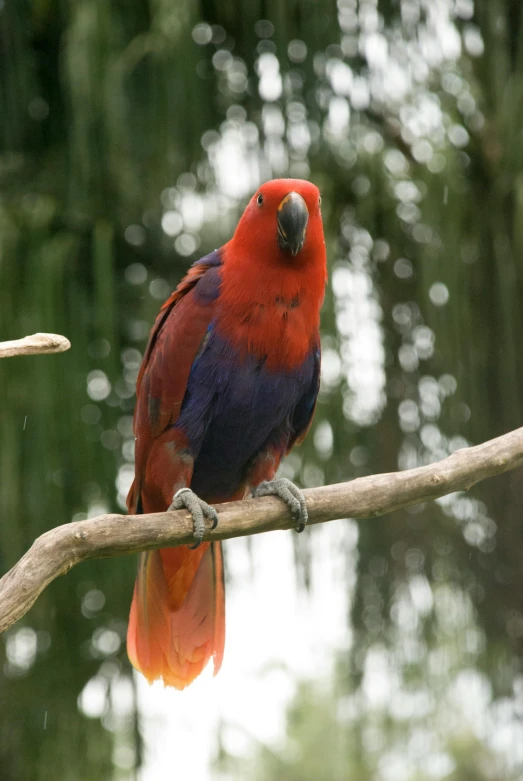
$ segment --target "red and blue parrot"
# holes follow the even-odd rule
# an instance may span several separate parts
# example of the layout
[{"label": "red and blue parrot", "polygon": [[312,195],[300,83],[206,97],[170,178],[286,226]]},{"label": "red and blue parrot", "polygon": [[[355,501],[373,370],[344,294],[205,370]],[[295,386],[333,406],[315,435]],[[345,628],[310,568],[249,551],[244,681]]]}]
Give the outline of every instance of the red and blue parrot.
[{"label": "red and blue parrot", "polygon": [[326,281],[326,254],[318,188],[307,181],[281,178],[263,184],[249,202],[229,243],[196,262],[163,306],[153,327],[138,377],[134,428],[136,440],[135,478],[127,500],[130,513],[149,513],[186,508],[193,517],[195,545],[141,553],[129,622],[127,644],[130,661],[151,682],[156,679],[181,690],[190,683],[213,657],[215,675],[222,664],[225,637],[225,599],[221,543],[202,542],[206,518],[214,527],[219,519],[211,504],[273,493],[288,504],[301,532],[308,519],[303,493],[287,479],[273,479],[282,457],[304,438],[312,419],[319,387],[320,369],[319,315]]}]

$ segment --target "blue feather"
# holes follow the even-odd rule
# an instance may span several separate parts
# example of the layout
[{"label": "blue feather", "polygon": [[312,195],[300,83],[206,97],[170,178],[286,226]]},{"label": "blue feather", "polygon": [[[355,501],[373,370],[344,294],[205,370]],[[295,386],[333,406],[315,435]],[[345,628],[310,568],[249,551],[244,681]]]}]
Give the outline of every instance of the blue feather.
[{"label": "blue feather", "polygon": [[248,469],[254,458],[273,444],[277,444],[283,455],[287,447],[308,424],[317,394],[319,370],[317,348],[312,349],[300,367],[288,372],[266,370],[263,361],[250,356],[242,358],[234,348],[218,334],[211,323],[204,345],[192,366],[180,415],[176,424],[187,436],[195,462],[191,486],[199,495],[216,498],[231,496],[244,481]]}]

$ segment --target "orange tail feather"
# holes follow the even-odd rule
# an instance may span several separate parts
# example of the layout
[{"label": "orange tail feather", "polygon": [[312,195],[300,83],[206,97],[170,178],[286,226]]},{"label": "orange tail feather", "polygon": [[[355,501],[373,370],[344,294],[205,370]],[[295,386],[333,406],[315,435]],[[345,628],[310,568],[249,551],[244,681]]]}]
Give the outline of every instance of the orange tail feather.
[{"label": "orange tail feather", "polygon": [[198,676],[212,656],[215,676],[222,664],[225,636],[225,600],[221,543],[205,543],[195,550],[180,547],[141,554],[131,609],[127,639],[128,654],[131,662],[150,682],[161,677],[165,684],[182,689]]}]

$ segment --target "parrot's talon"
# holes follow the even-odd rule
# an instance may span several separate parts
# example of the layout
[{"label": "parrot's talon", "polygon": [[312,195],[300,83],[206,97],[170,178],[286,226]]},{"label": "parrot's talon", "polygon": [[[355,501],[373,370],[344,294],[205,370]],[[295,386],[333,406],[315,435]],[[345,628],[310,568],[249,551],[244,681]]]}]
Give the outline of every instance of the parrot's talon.
[{"label": "parrot's talon", "polygon": [[296,485],[286,478],[279,478],[271,481],[265,481],[259,484],[253,491],[253,496],[255,497],[271,495],[276,496],[286,503],[290,510],[293,517],[298,523],[296,530],[299,533],[303,532],[308,522],[308,512],[305,499],[303,493]]},{"label": "parrot's talon", "polygon": [[211,530],[215,529],[218,523],[218,516],[215,509],[197,496],[190,488],[185,487],[178,490],[175,494],[168,510],[175,510],[186,509],[192,517],[194,525],[194,532],[195,544],[188,546],[191,549],[196,549],[202,542],[205,531],[205,518],[212,521]]}]

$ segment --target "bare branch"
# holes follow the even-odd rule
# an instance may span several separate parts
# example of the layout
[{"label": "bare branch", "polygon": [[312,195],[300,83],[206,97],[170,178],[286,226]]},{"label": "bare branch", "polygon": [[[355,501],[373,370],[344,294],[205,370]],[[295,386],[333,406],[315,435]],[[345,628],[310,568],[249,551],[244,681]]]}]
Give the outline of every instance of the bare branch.
[{"label": "bare branch", "polygon": [[71,345],[68,339],[64,336],[56,334],[46,333],[38,333],[16,340],[0,342],[0,358],[36,354],[46,354],[63,352],[70,349]]},{"label": "bare branch", "polygon": [[[4,631],[24,615],[49,583],[75,565],[88,559],[111,557],[152,549],[190,543],[192,539],[192,520],[186,511],[178,511],[144,515],[105,515],[56,527],[40,536],[25,555],[0,581],[0,632]],[[369,476],[345,483],[305,490],[310,524],[349,517],[359,519],[374,517],[454,492],[465,490],[485,479],[513,469],[523,464],[523,427],[478,446],[463,449],[436,463],[406,471]],[[204,540],[218,540],[276,530],[290,529],[294,525],[289,513],[279,499],[266,497],[217,505],[220,521],[216,530],[206,532]]]}]

